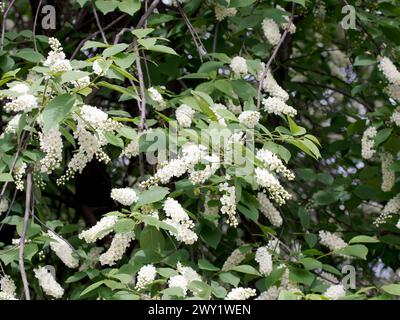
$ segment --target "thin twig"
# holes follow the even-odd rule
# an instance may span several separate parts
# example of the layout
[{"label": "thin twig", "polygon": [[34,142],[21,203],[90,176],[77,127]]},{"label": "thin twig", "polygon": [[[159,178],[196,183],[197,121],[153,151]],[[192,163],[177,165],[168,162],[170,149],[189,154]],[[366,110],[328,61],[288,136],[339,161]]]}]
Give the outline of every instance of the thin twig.
[{"label": "thin twig", "polygon": [[214,35],[213,42],[212,51],[215,52],[216,52],[217,46],[217,41],[219,29],[220,22],[217,22],[216,25]]},{"label": "thin twig", "polygon": [[263,87],[264,79],[269,69],[271,64],[278,52],[280,48],[288,33],[293,21],[295,9],[296,6],[293,2],[292,9],[292,13],[288,23],[280,39],[273,52],[263,70],[259,84],[257,95],[257,110],[261,109],[260,108],[261,96],[261,92]]},{"label": "thin twig", "polygon": [[[10,202],[6,215],[5,213],[5,218],[4,216],[3,221],[8,217],[10,213],[16,198],[17,192],[18,194],[18,189],[15,189],[14,192],[13,197],[11,203]],[[0,223],[1,224],[0,227],[0,233],[3,228],[4,224],[5,223]]]},{"label": "thin twig", "polygon": [[106,36],[102,27],[98,16],[97,11],[95,7],[93,1],[92,3],[92,7],[93,13],[95,17],[98,28],[103,39],[103,42],[107,44],[108,44],[108,42]]},{"label": "thin twig", "polygon": [[154,0],[150,6],[146,9],[144,14],[143,15],[136,26],[136,29],[142,28],[147,22],[147,19],[157,6],[159,4],[160,0]]},{"label": "thin twig", "polygon": [[141,62],[141,57],[138,50],[137,45],[135,45],[136,61],[137,72],[138,76],[140,93],[141,97],[141,105],[140,109],[141,113],[140,128],[139,126],[140,131],[143,131],[145,127],[146,113],[146,105],[145,86],[142,69]]},{"label": "thin twig", "polygon": [[27,278],[25,270],[24,256],[25,242],[27,230],[28,225],[30,216],[30,209],[32,189],[32,173],[28,171],[27,176],[26,194],[25,205],[25,210],[22,229],[20,241],[19,246],[19,267],[22,280],[26,300],[30,300],[29,284]]},{"label": "thin twig", "polygon": [[36,31],[37,21],[39,13],[39,11],[42,5],[43,0],[40,0],[40,1],[37,8],[34,19],[33,30],[32,29],[33,36],[33,38],[34,48],[37,53],[38,51],[36,40]]},{"label": "thin twig", "polygon": [[2,26],[1,36],[0,51],[2,51],[4,47],[4,40],[6,24],[6,19],[9,11],[13,5],[15,1],[16,0],[12,0],[10,3],[10,4],[5,11],[3,15]]}]

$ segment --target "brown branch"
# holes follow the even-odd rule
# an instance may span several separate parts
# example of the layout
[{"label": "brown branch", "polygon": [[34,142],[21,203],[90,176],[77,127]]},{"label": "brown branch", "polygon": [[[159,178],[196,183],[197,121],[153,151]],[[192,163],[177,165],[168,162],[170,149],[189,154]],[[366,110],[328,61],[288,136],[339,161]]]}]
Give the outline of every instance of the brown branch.
[{"label": "brown branch", "polygon": [[140,29],[141,28],[146,24],[147,20],[150,15],[154,10],[157,6],[159,4],[160,0],[154,0],[151,5],[150,5],[142,16],[137,25],[136,24],[136,29]]},{"label": "brown branch", "polygon": [[25,270],[24,255],[25,242],[30,215],[30,209],[32,190],[32,173],[28,171],[27,176],[26,194],[25,205],[25,210],[22,229],[20,241],[19,246],[19,267],[22,280],[26,300],[30,300],[29,284],[27,278]]},{"label": "brown branch", "polygon": [[0,51],[2,51],[4,47],[4,40],[6,24],[6,19],[9,11],[13,5],[15,1],[16,0],[12,0],[7,8],[4,13],[2,18],[3,18],[2,22],[1,39],[0,47]]},{"label": "brown branch", "polygon": [[95,16],[96,22],[97,25],[104,42],[104,43],[108,44],[108,42],[106,36],[102,27],[98,16],[97,11],[95,7],[93,1],[92,3],[92,8],[94,16]]},{"label": "brown branch", "polygon": [[264,79],[271,64],[278,52],[280,47],[285,39],[289,31],[291,25],[293,21],[295,9],[296,6],[293,2],[292,9],[292,13],[288,23],[280,39],[273,52],[263,70],[259,84],[257,95],[257,110],[261,109],[260,108],[261,96],[261,92],[263,87]]},{"label": "brown branch", "polygon": [[32,29],[33,36],[33,38],[34,48],[37,53],[38,51],[36,40],[36,31],[37,21],[39,13],[39,11],[42,5],[43,0],[40,0],[40,1],[37,8],[34,19],[33,30]]}]

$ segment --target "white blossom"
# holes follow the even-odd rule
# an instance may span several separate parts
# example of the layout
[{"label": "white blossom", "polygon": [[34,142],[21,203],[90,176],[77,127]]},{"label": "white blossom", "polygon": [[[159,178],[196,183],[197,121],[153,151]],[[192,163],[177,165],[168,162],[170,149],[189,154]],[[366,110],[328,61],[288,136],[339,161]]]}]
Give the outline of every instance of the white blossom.
[{"label": "white blossom", "polygon": [[135,191],[131,188],[113,188],[111,192],[111,198],[125,206],[130,206],[139,199]]},{"label": "white blossom", "polygon": [[177,108],[176,113],[176,118],[180,126],[187,128],[191,126],[192,120],[195,113],[195,111],[189,106],[185,104],[183,104],[179,107]]},{"label": "white blossom", "polygon": [[297,110],[292,107],[288,105],[282,100],[280,98],[274,97],[269,97],[267,98],[262,100],[262,103],[266,112],[271,113],[277,115],[287,115],[292,117],[296,115],[297,114]]},{"label": "white blossom", "polygon": [[336,234],[332,233],[328,231],[321,230],[319,233],[320,241],[321,245],[323,245],[327,247],[332,251],[345,248],[348,244]]},{"label": "white blossom", "polygon": [[229,292],[225,298],[225,300],[246,300],[256,295],[256,291],[255,289],[239,287],[238,288],[234,288]]},{"label": "white blossom", "polygon": [[282,161],[277,155],[270,151],[265,149],[259,149],[257,152],[257,158],[265,164],[269,170],[274,171],[281,174],[286,178],[289,180],[293,180],[295,178],[294,174],[290,170],[286,168]]},{"label": "white blossom", "polygon": [[5,111],[10,112],[22,112],[27,113],[38,107],[38,103],[37,102],[36,97],[30,94],[23,94],[6,103],[4,106]]},{"label": "white blossom", "polygon": [[227,215],[228,219],[228,224],[234,227],[238,227],[238,220],[236,216],[236,193],[235,188],[234,186],[230,186],[226,181],[225,183],[221,183],[218,187],[219,191],[223,193],[223,194],[220,199],[221,205],[222,205],[220,210],[222,214]]},{"label": "white blossom", "polygon": [[59,41],[55,38],[49,38],[49,43],[52,50],[50,51],[49,52],[45,62],[44,61],[44,66],[46,66],[50,68],[50,72],[58,73],[59,72],[71,71],[72,67],[69,60],[67,59]]},{"label": "white blossom", "polygon": [[83,231],[79,234],[79,238],[84,240],[88,243],[92,243],[96,241],[97,239],[101,239],[103,238],[111,232],[114,225],[117,221],[117,217],[115,216],[104,216],[101,220],[96,223],[96,225],[87,230]]},{"label": "white blossom", "polygon": [[155,109],[159,111],[161,111],[165,109],[167,105],[164,99],[157,89],[153,87],[150,87],[148,90],[149,95],[151,99],[155,102],[156,102]]},{"label": "white blossom", "polygon": [[383,224],[395,214],[399,214],[400,210],[400,194],[397,194],[396,196],[389,200],[383,209],[382,212],[378,218],[374,221],[374,223],[377,227],[382,224]]},{"label": "white blossom", "polygon": [[390,153],[386,152],[382,152],[380,156],[381,160],[382,180],[382,184],[381,187],[382,191],[386,192],[390,191],[393,187],[395,183],[395,173],[394,171],[390,169],[390,167],[393,163],[393,157]]},{"label": "white blossom", "polygon": [[186,278],[182,275],[174,275],[176,276],[172,276],[168,281],[169,288],[181,288],[185,296],[187,294],[188,286],[188,282]]},{"label": "white blossom", "polygon": [[[263,86],[264,90],[268,92],[271,97],[279,98],[281,100],[285,102],[289,99],[289,94],[277,83],[272,74],[270,70],[268,70],[265,77],[263,81]],[[264,69],[264,64],[263,67]]]},{"label": "white blossom", "polygon": [[364,159],[370,159],[374,155],[376,151],[374,148],[374,142],[377,131],[375,127],[369,127],[364,131],[361,142],[361,146],[362,150],[361,149],[361,154]]},{"label": "white blossom", "polygon": [[[16,286],[13,280],[10,276],[6,275],[0,278],[0,288],[1,292],[0,292],[2,295],[4,300],[16,300]],[[0,299],[1,300],[2,300],[1,296]]]},{"label": "white blossom", "polygon": [[62,160],[63,143],[61,133],[58,128],[54,127],[47,131],[41,132],[39,133],[40,147],[41,150],[46,153],[45,157],[40,161],[41,168],[41,172],[50,174],[51,172],[59,167]]},{"label": "white blossom", "polygon": [[79,260],[73,256],[73,252],[74,252],[73,248],[64,240],[55,233],[51,231],[47,231],[47,235],[52,238],[52,241],[50,241],[50,247],[60,259],[64,264],[70,268],[77,268],[79,265]]},{"label": "white blossom", "polygon": [[38,279],[39,283],[43,290],[46,294],[55,298],[60,298],[64,295],[64,290],[60,285],[55,279],[49,270],[44,267],[40,267],[33,270],[36,278]]},{"label": "white blossom", "polygon": [[235,249],[225,261],[221,270],[224,272],[228,271],[232,268],[238,265],[245,259],[246,255],[246,253],[242,253],[242,251],[238,248],[236,249]]},{"label": "white blossom", "polygon": [[323,270],[317,278],[322,282],[328,285],[337,284],[339,284],[339,280],[332,274],[324,271]]},{"label": "white blossom", "polygon": [[19,122],[21,115],[22,114],[18,114],[12,118],[8,123],[5,129],[5,133],[14,134],[15,134],[18,128]]},{"label": "white blossom", "polygon": [[278,24],[272,19],[268,18],[265,18],[262,23],[262,27],[264,35],[270,44],[273,46],[277,45],[281,37],[281,35]]},{"label": "white blossom", "polygon": [[127,232],[125,233],[117,233],[114,237],[108,250],[99,257],[100,264],[105,265],[114,266],[117,261],[121,260],[126,250],[129,246],[130,242],[134,239],[133,232]]},{"label": "white blossom", "polygon": [[346,291],[343,285],[332,285],[327,289],[323,295],[325,296],[331,300],[338,300],[346,295]]},{"label": "white blossom", "polygon": [[267,247],[259,247],[256,252],[255,259],[255,261],[259,263],[259,269],[260,273],[264,276],[268,276],[272,271],[273,266],[272,263],[272,256],[269,252]]},{"label": "white blossom", "polygon": [[16,186],[16,189],[23,191],[24,189],[24,185],[23,176],[25,175],[27,167],[27,164],[24,162],[22,162],[18,164],[14,167],[13,177],[14,175],[14,182]]},{"label": "white blossom", "polygon": [[23,95],[23,94],[27,94],[29,91],[29,86],[24,83],[18,83],[14,85],[10,88],[10,91]]},{"label": "white blossom", "polygon": [[89,86],[90,82],[90,78],[89,76],[85,76],[83,77],[73,81],[71,81],[72,84],[75,88],[80,89],[84,88],[88,86]]},{"label": "white blossom", "polygon": [[255,168],[255,177],[256,181],[259,186],[267,189],[270,194],[272,199],[279,205],[285,204],[287,200],[291,198],[291,196],[282,186],[276,177],[270,173],[267,169],[259,168]]},{"label": "white blossom", "polygon": [[261,293],[255,300],[276,300],[278,299],[280,290],[275,286],[271,286],[271,287]]},{"label": "white blossom", "polygon": [[157,273],[156,268],[151,264],[146,265],[142,266],[137,275],[136,289],[138,290],[142,290],[146,288],[146,286],[147,286],[153,282],[155,278]]},{"label": "white blossom", "polygon": [[230,66],[233,72],[237,74],[247,74],[248,72],[247,64],[246,59],[242,58],[244,57],[236,56],[231,61]]},{"label": "white blossom", "polygon": [[235,8],[228,8],[216,3],[214,9],[216,18],[218,21],[222,21],[223,20],[227,17],[231,17],[236,15],[237,13],[237,9]]},{"label": "white blossom", "polygon": [[378,68],[384,75],[390,84],[400,85],[400,73],[397,69],[396,67],[390,59],[386,57],[380,57],[379,59],[379,63]]},{"label": "white blossom", "polygon": [[200,276],[195,270],[190,267],[186,266],[183,266],[179,261],[177,264],[177,271],[183,276],[184,276],[188,283],[189,284],[193,281],[202,281],[201,277]]},{"label": "white blossom", "polygon": [[224,104],[216,103],[211,108],[211,109],[215,115],[219,124],[222,126],[226,127],[227,125],[224,118],[217,112],[220,110],[227,110],[226,106],[222,105]]},{"label": "white blossom", "polygon": [[257,111],[243,111],[239,116],[238,118],[239,122],[249,128],[253,128],[259,123],[260,117],[260,113]]}]

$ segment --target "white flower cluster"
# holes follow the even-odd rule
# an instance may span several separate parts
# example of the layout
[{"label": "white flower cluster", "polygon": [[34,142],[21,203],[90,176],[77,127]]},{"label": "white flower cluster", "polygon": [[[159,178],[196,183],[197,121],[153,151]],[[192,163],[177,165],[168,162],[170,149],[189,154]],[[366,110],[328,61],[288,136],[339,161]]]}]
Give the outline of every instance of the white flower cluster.
[{"label": "white flower cluster", "polygon": [[59,168],[60,164],[62,160],[63,142],[62,140],[61,133],[57,128],[53,128],[47,131],[39,133],[40,145],[41,150],[46,153],[45,157],[40,161],[41,168],[41,172],[49,174],[55,169]]},{"label": "white flower cluster", "polygon": [[400,73],[397,69],[396,67],[390,59],[386,57],[380,57],[379,59],[379,63],[378,67],[379,69],[384,75],[388,81],[390,83],[397,86],[400,86]]},{"label": "white flower cluster", "polygon": [[[390,84],[386,87],[386,91],[389,96],[398,102],[400,102],[400,85]],[[397,119],[396,124],[399,123],[399,119],[400,115],[397,115]]]},{"label": "white flower cluster", "polygon": [[105,265],[114,266],[117,261],[121,260],[126,250],[129,246],[130,242],[135,238],[133,232],[127,232],[125,233],[117,233],[114,237],[108,250],[99,257],[100,264]]},{"label": "white flower cluster", "polygon": [[242,253],[240,249],[238,248],[234,250],[226,260],[223,265],[221,271],[225,272],[238,265],[245,259],[246,255],[246,253]]},{"label": "white flower cluster", "polygon": [[282,161],[277,155],[272,152],[268,150],[263,149],[259,149],[257,152],[257,158],[265,164],[269,170],[274,171],[283,175],[286,179],[290,180],[294,180],[295,176],[292,171],[286,168]]},{"label": "white flower cluster", "polygon": [[292,117],[296,115],[297,114],[297,110],[292,107],[288,105],[282,100],[280,98],[274,97],[269,97],[265,99],[264,98],[262,102],[265,111],[271,114],[280,115],[284,114]]},{"label": "white flower cluster", "polygon": [[328,285],[337,284],[339,284],[339,280],[332,274],[324,271],[323,270],[317,278],[322,282]]},{"label": "white flower cluster", "polygon": [[256,252],[255,259],[256,263],[257,261],[259,265],[259,269],[260,273],[264,276],[268,276],[272,271],[273,267],[272,259],[272,255],[269,252],[269,251],[268,247],[263,246],[265,247],[259,247]]},{"label": "white flower cluster", "polygon": [[272,19],[268,18],[265,18],[262,23],[262,28],[264,35],[270,44],[273,46],[277,45],[281,37],[281,35],[278,24]]},{"label": "white flower cluster", "polygon": [[220,110],[227,110],[226,106],[220,103],[215,103],[211,108],[211,109],[215,115],[219,124],[222,126],[226,127],[227,125],[224,118],[217,112]]},{"label": "white flower cluster", "polygon": [[14,175],[14,182],[16,186],[16,189],[22,191],[24,190],[24,181],[22,180],[24,175],[25,175],[27,167],[27,163],[23,162],[18,164],[14,167],[13,177]]},{"label": "white flower cluster", "polygon": [[246,300],[256,295],[256,291],[255,289],[239,287],[238,288],[234,288],[229,292],[225,298],[225,300]]},{"label": "white flower cluster", "polygon": [[400,229],[400,218],[396,225],[397,228]]},{"label": "white flower cluster", "polygon": [[89,76],[85,76],[83,77],[73,81],[71,81],[71,84],[77,89],[82,89],[88,86],[89,86],[90,82],[90,78]]},{"label": "white flower cluster", "polygon": [[279,296],[280,290],[275,286],[271,286],[271,287],[261,293],[255,300],[277,300]]},{"label": "white flower cluster", "polygon": [[347,246],[347,243],[336,234],[332,233],[328,231],[321,230],[320,232],[319,230],[320,243],[325,246],[329,248],[332,251],[339,250],[337,249],[342,249]]},{"label": "white flower cluster", "polygon": [[107,163],[111,160],[102,148],[108,143],[105,137],[105,133],[113,131],[120,127],[120,124],[108,118],[107,114],[98,108],[88,105],[82,105],[77,113],[72,116],[77,122],[77,128],[73,134],[78,141],[79,149],[73,156],[71,160],[68,164],[67,172],[56,182],[59,184],[63,184],[77,172],[81,173],[87,163],[91,161],[94,156],[100,161]]},{"label": "white flower cluster", "polygon": [[120,157],[124,156],[128,158],[130,158],[138,156],[140,152],[139,137],[137,139],[133,139],[122,151]]},{"label": "white flower cluster", "polygon": [[217,20],[220,21],[224,20],[225,18],[235,16],[237,13],[237,9],[235,8],[228,8],[216,3],[214,8],[215,14]]},{"label": "white flower cluster", "polygon": [[234,104],[230,99],[229,102],[227,106],[228,110],[237,115],[238,113],[239,115],[242,111],[242,108],[240,104],[236,105],[237,104]]},{"label": "white flower cluster", "polygon": [[251,111],[247,110],[249,111],[244,111],[239,115],[238,119],[241,124],[249,128],[253,128],[259,123],[260,117],[260,113],[257,111]]},{"label": "white flower cluster", "polygon": [[4,197],[2,197],[0,201],[0,214],[6,212],[8,210],[9,206],[8,200]]},{"label": "white flower cluster", "polygon": [[184,295],[186,296],[188,288],[188,282],[186,278],[182,275],[176,275],[169,278],[168,282],[169,288],[181,288],[183,292]]},{"label": "white flower cluster", "polygon": [[270,194],[272,199],[279,205],[285,204],[287,200],[291,199],[291,195],[284,189],[278,180],[268,169],[260,168],[255,168],[255,177],[256,181],[259,186],[267,189]]},{"label": "white flower cluster", "polygon": [[[290,18],[286,15],[283,16],[283,18],[287,21],[280,24],[282,29],[286,29],[288,27]],[[289,27],[288,31],[289,33],[294,34],[296,31],[296,27],[294,23],[293,24],[293,20]],[[286,10],[282,7],[279,5],[277,5],[276,8],[278,9],[286,12]]]},{"label": "white flower cluster", "polygon": [[187,266],[183,266],[179,261],[177,264],[177,270],[181,275],[185,277],[189,284],[193,281],[200,281],[202,280],[199,274],[192,268]]},{"label": "white flower cluster", "polygon": [[103,238],[111,232],[113,227],[117,221],[117,217],[115,216],[105,216],[101,218],[101,220],[96,223],[96,225],[87,230],[83,231],[79,234],[79,238],[84,240],[88,243],[93,243],[97,240]]},{"label": "white flower cluster", "polygon": [[14,134],[16,133],[18,127],[21,114],[18,114],[12,118],[8,123],[5,129],[5,133]]},{"label": "white flower cluster", "polygon": [[346,291],[343,285],[333,285],[331,286],[322,294],[331,300],[338,300],[345,296],[346,296]]},{"label": "white flower cluster", "polygon": [[186,244],[193,244],[198,239],[197,235],[193,230],[194,224],[178,201],[171,198],[168,198],[164,203],[163,208],[166,213],[167,219],[163,221],[176,229],[176,232],[169,231],[177,240]]},{"label": "white flower cluster", "polygon": [[131,188],[113,188],[111,192],[111,198],[125,206],[130,206],[139,199],[135,191]]},{"label": "white flower cluster", "polygon": [[60,298],[64,295],[64,290],[60,285],[55,279],[49,270],[44,267],[40,267],[33,270],[36,278],[38,279],[39,283],[43,290],[46,294],[55,298]]},{"label": "white flower cluster", "polygon": [[382,179],[382,183],[381,187],[382,191],[387,192],[389,192],[393,187],[395,183],[395,173],[394,171],[390,169],[390,167],[393,163],[393,155],[388,152],[384,152],[380,154],[381,161]]},{"label": "white flower cluster", "polygon": [[167,106],[167,105],[164,99],[157,89],[153,87],[150,87],[148,90],[149,95],[152,100],[156,103],[155,108],[157,111],[161,111],[165,109]]},{"label": "white flower cluster", "polygon": [[146,265],[142,266],[137,275],[136,289],[138,290],[142,290],[144,289],[150,284],[154,281],[157,273],[156,268],[151,264]]},{"label": "white flower cluster", "polygon": [[179,106],[176,111],[176,118],[180,126],[185,127],[183,128],[188,128],[191,126],[193,117],[195,113],[195,111],[189,106],[185,104],[183,104]]},{"label": "white flower cluster", "polygon": [[374,140],[376,136],[377,132],[376,128],[371,126],[366,129],[363,134],[361,142],[361,146],[362,150],[361,149],[361,154],[364,159],[371,159],[373,155],[374,155],[376,151],[374,148]]},{"label": "white flower cluster", "polygon": [[244,75],[248,73],[248,71],[246,59],[242,58],[244,57],[236,56],[231,60],[230,67],[235,74],[240,74]]},{"label": "white flower cluster", "polygon": [[222,205],[220,211],[223,214],[227,215],[228,219],[228,224],[236,228],[238,225],[238,220],[236,216],[236,190],[234,186],[230,186],[226,181],[225,183],[221,183],[218,187],[219,191],[223,193],[223,194],[220,199],[221,205]]},{"label": "white flower cluster", "polygon": [[0,300],[16,300],[16,286],[14,282],[10,276],[6,275],[0,278]]},{"label": "white flower cluster", "polygon": [[382,224],[383,224],[395,214],[399,214],[400,212],[400,194],[397,194],[396,196],[389,200],[383,209],[381,214],[380,215],[374,222],[374,223],[377,227]]},{"label": "white flower cluster", "polygon": [[[390,120],[396,124],[396,126],[400,126],[400,107],[397,107],[392,114],[390,119],[392,119]],[[400,93],[400,90],[398,90],[399,91]]]},{"label": "white flower cluster", "polygon": [[[263,89],[268,92],[268,94],[272,97],[278,98],[283,101],[286,102],[289,98],[289,94],[277,83],[272,74],[270,70],[268,70],[265,77],[263,81]],[[259,77],[260,79],[258,80],[261,80],[262,72],[261,72]],[[264,70],[264,64],[262,64]]]},{"label": "white flower cluster", "polygon": [[52,238],[52,241],[50,241],[50,247],[53,252],[57,255],[64,264],[70,268],[77,268],[79,265],[79,260],[73,256],[73,252],[74,252],[73,248],[63,239],[60,237],[55,233],[51,231],[47,231],[47,235]]},{"label": "white flower cluster", "polygon": [[279,212],[274,206],[268,198],[266,194],[263,192],[259,192],[257,196],[257,199],[260,205],[260,211],[263,213],[273,226],[278,227],[282,225],[283,220]]},{"label": "white flower cluster", "polygon": [[100,254],[103,252],[104,248],[102,247],[92,247],[89,251],[87,255],[87,259],[83,262],[79,268],[79,271],[84,271],[90,268],[91,269],[95,268],[98,262]]},{"label": "white flower cluster", "polygon": [[55,38],[49,38],[49,44],[51,49],[52,49],[48,54],[46,61],[44,62],[44,66],[46,66],[50,68],[50,72],[55,73],[70,71],[72,70],[72,67],[69,60],[66,57],[62,47],[59,41]]},{"label": "white flower cluster", "polygon": [[11,100],[11,101],[6,103],[4,106],[5,111],[10,112],[20,112],[27,113],[38,107],[38,103],[37,102],[36,97],[30,94],[23,94]]}]

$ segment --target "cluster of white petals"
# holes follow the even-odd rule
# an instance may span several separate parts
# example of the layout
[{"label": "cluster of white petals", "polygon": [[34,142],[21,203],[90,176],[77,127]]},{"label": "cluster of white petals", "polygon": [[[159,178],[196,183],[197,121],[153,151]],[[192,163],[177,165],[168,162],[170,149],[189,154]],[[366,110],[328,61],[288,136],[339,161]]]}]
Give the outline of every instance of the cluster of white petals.
[{"label": "cluster of white petals", "polygon": [[259,149],[257,152],[257,157],[269,170],[274,171],[283,175],[286,179],[290,180],[294,180],[295,176],[292,171],[286,168],[282,161],[277,155],[270,151],[265,149]]},{"label": "cluster of white petals", "polygon": [[400,73],[397,69],[396,67],[391,60],[387,57],[380,57],[379,59],[379,63],[378,67],[379,69],[384,75],[388,81],[390,83],[395,85],[400,86]]},{"label": "cluster of white petals", "polygon": [[24,182],[23,178],[26,172],[27,166],[28,165],[24,162],[22,162],[18,164],[14,167],[13,175],[14,179],[15,186],[16,184],[16,189],[22,191],[24,190]]},{"label": "cluster of white petals", "polygon": [[6,275],[0,278],[0,300],[16,300],[16,286],[14,282],[10,276]]},{"label": "cluster of white petals", "polygon": [[159,111],[160,111],[164,110],[167,106],[167,105],[164,99],[157,89],[153,87],[150,87],[148,90],[149,95],[152,100],[156,103],[155,105],[155,109]]},{"label": "cluster of white petals", "polygon": [[238,288],[234,288],[229,292],[225,298],[225,300],[246,300],[256,295],[256,291],[255,289],[239,287]]},{"label": "cluster of white petals", "polygon": [[374,155],[376,151],[374,148],[375,139],[377,132],[376,128],[371,126],[366,129],[363,134],[361,142],[361,154],[364,159],[371,159],[373,155]]},{"label": "cluster of white petals", "polygon": [[192,281],[202,281],[202,280],[200,276],[193,268],[187,266],[183,266],[179,261],[177,264],[177,270],[181,275],[185,277],[189,285]]},{"label": "cluster of white petals", "polygon": [[141,267],[141,268],[138,272],[137,276],[136,287],[137,290],[142,290],[146,288],[147,286],[153,282],[155,278],[157,273],[156,269],[152,264],[148,264]]},{"label": "cluster of white petals", "polygon": [[170,230],[170,234],[174,236],[177,240],[186,244],[193,244],[198,238],[196,234],[193,230],[194,224],[178,201],[171,198],[168,198],[164,203],[163,208],[166,213],[167,219],[163,221],[170,225],[176,229],[176,233]]},{"label": "cluster of white petals", "polygon": [[241,124],[249,128],[253,128],[259,123],[260,117],[260,113],[257,111],[251,111],[247,110],[249,111],[244,111],[239,115],[238,119]]},{"label": "cluster of white petals", "polygon": [[269,253],[269,249],[266,247],[259,247],[256,252],[255,259],[255,260],[259,265],[259,269],[260,273],[264,276],[268,276],[272,271],[273,267],[272,259],[272,255]]},{"label": "cluster of white petals", "polygon": [[96,223],[96,225],[87,230],[83,231],[79,234],[79,238],[84,240],[88,243],[93,243],[97,240],[103,238],[111,232],[113,227],[117,221],[117,217],[115,216],[105,216],[101,218],[101,220]]},{"label": "cluster of white petals", "polygon": [[339,284],[339,280],[332,274],[324,271],[322,271],[317,278],[322,282],[328,285],[337,284]]},{"label": "cluster of white petals", "polygon": [[[286,102],[289,98],[289,94],[277,83],[272,74],[270,70],[268,70],[265,77],[263,81],[263,89],[268,92],[268,94],[272,97],[278,98],[284,102]],[[264,64],[263,67],[264,69]]]},{"label": "cluster of white petals", "polygon": [[214,8],[215,14],[217,20],[220,21],[224,20],[225,18],[235,16],[237,13],[237,9],[235,8],[228,8],[216,3]]},{"label": "cluster of white petals", "polygon": [[248,71],[246,59],[242,58],[244,57],[236,56],[231,60],[230,67],[235,74],[241,74],[243,75],[248,73]]},{"label": "cluster of white petals", "polygon": [[176,276],[172,276],[168,281],[169,288],[181,288],[185,296],[187,294],[188,286],[188,282],[186,278],[182,275],[174,275]]},{"label": "cluster of white petals", "polygon": [[242,251],[238,248],[234,250],[226,260],[223,265],[221,270],[224,272],[228,271],[232,268],[238,265],[245,259],[246,255],[246,253],[242,253]]},{"label": "cluster of white petals", "polygon": [[260,168],[255,168],[255,177],[256,181],[259,186],[267,189],[270,194],[271,198],[279,205],[285,204],[287,200],[291,199],[291,195],[284,189],[278,180],[268,169]]},{"label": "cluster of white petals", "polygon": [[219,124],[222,126],[226,127],[227,126],[224,118],[220,115],[218,111],[221,110],[227,110],[226,106],[220,103],[215,103],[211,108],[211,109],[215,115]]},{"label": "cluster of white petals", "polygon": [[206,164],[204,169],[200,170],[194,170],[194,167],[189,169],[189,179],[194,185],[203,183],[211,177],[220,167],[220,158],[216,155],[212,154],[214,155],[209,156],[205,156],[203,157],[203,161],[207,161],[208,163]]},{"label": "cluster of white petals", "polygon": [[41,168],[41,172],[50,174],[51,172],[59,167],[62,160],[63,143],[61,133],[58,128],[54,127],[49,130],[39,133],[40,147],[41,150],[46,153],[45,157],[40,161]]},{"label": "cluster of white petals", "polygon": [[193,117],[195,113],[195,111],[189,106],[185,104],[181,104],[176,110],[176,118],[180,126],[187,128],[191,126]]},{"label": "cluster of white petals", "polygon": [[393,187],[395,183],[395,173],[394,171],[390,169],[390,167],[393,163],[393,157],[391,153],[387,152],[383,152],[380,156],[381,160],[382,179],[382,183],[381,187],[382,191],[386,192],[390,191]]},{"label": "cluster of white petals", "polygon": [[397,195],[388,201],[378,218],[374,221],[374,223],[377,227],[382,224],[383,224],[394,215],[396,214],[396,215],[400,213],[400,194],[397,194]]},{"label": "cluster of white petals", "polygon": [[83,77],[73,81],[71,81],[72,85],[77,89],[81,89],[86,87],[89,86],[90,82],[90,78],[89,76],[85,76]]},{"label": "cluster of white petals", "polygon": [[[400,107],[397,107],[392,114],[390,119],[391,119],[392,122],[396,124],[396,126],[400,126]],[[400,92],[400,87],[398,91]]]},{"label": "cluster of white petals", "polygon": [[21,114],[18,114],[12,118],[8,123],[4,131],[6,132],[4,133],[15,134],[16,132],[18,127]]},{"label": "cluster of white petals", "polygon": [[346,296],[346,291],[343,285],[333,285],[331,286],[322,294],[331,300],[338,300],[345,296]]},{"label": "cluster of white petals", "polygon": [[40,267],[33,270],[36,278],[38,279],[39,283],[43,290],[46,294],[55,298],[60,298],[64,295],[64,290],[56,280],[49,270],[44,267]]},{"label": "cluster of white petals", "polygon": [[288,105],[282,100],[280,98],[274,97],[269,97],[267,98],[262,100],[262,103],[265,111],[271,114],[280,115],[287,115],[292,117],[296,115],[297,114],[297,110],[292,107]]},{"label": "cluster of white petals", "polygon": [[24,94],[12,99],[11,101],[6,103],[4,106],[5,111],[10,112],[22,112],[27,113],[38,107],[38,103],[37,102],[36,97],[30,94]]},{"label": "cluster of white petals", "polygon": [[100,265],[108,265],[110,266],[115,265],[116,262],[122,259],[123,256],[130,243],[134,238],[133,232],[128,232],[124,233],[117,233],[114,237],[108,250],[99,257]]},{"label": "cluster of white petals", "polygon": [[49,38],[49,42],[50,48],[53,50],[49,51],[49,52],[45,62],[44,61],[44,65],[50,68],[50,72],[54,73],[70,71],[72,70],[72,67],[69,60],[66,57],[62,47],[59,41],[55,38]]},{"label": "cluster of white petals", "polygon": [[262,23],[262,28],[264,35],[270,44],[273,46],[277,45],[281,37],[281,35],[278,24],[272,19],[268,18],[265,18]]},{"label": "cluster of white petals", "polygon": [[226,181],[225,183],[221,183],[218,187],[219,191],[224,194],[220,197],[221,207],[220,212],[228,217],[228,223],[230,226],[237,227],[238,225],[238,220],[236,216],[236,193],[235,188],[234,186],[230,186]]},{"label": "cluster of white petals", "polygon": [[279,288],[275,286],[271,286],[271,287],[261,293],[255,300],[277,300],[279,296],[279,292],[280,292]]},{"label": "cluster of white petals", "polygon": [[125,206],[130,206],[139,199],[135,191],[131,188],[113,188],[111,192],[111,198]]},{"label": "cluster of white petals", "polygon": [[347,246],[347,244],[341,237],[336,234],[332,233],[328,231],[321,230],[320,232],[319,230],[319,236],[321,245],[323,245],[327,247],[332,251],[340,249],[342,249]]},{"label": "cluster of white petals", "polygon": [[65,240],[60,237],[55,233],[51,231],[47,231],[47,235],[52,238],[52,241],[50,241],[50,247],[53,252],[57,255],[64,264],[70,268],[77,268],[79,265],[79,261],[73,254],[74,250],[73,249]]}]

